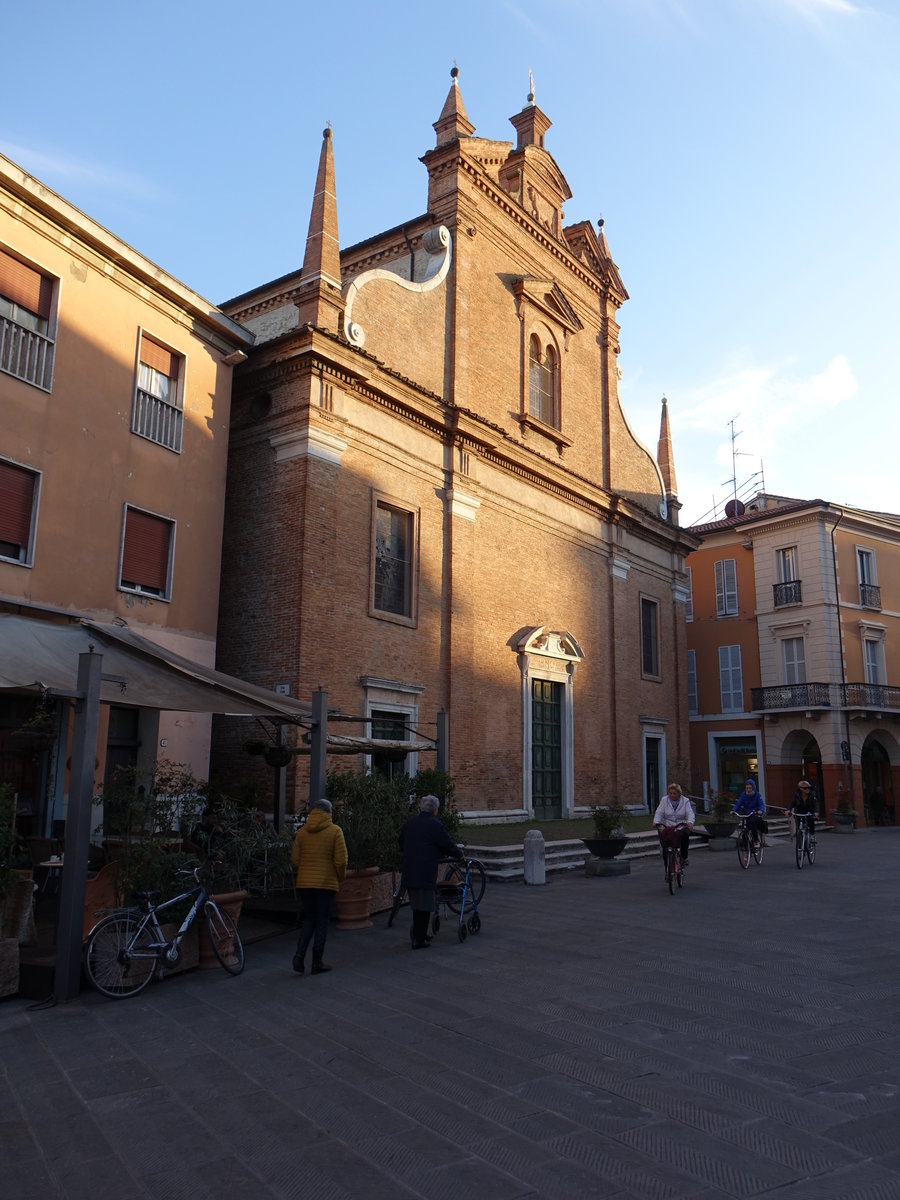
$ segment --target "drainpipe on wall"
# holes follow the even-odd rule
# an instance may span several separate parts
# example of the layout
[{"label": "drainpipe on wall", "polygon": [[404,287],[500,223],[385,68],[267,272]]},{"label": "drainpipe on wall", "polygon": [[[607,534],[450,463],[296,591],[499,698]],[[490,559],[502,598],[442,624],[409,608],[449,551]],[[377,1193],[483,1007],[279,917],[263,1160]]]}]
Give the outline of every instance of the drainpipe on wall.
[{"label": "drainpipe on wall", "polygon": [[853,787],[852,764],[849,756],[850,736],[849,714],[846,707],[846,677],[845,673],[841,613],[836,555],[835,533],[843,518],[844,513],[841,509],[839,515],[830,532],[833,572],[839,642],[839,649],[841,676],[841,696],[846,738],[848,749],[848,756],[846,761],[842,755],[846,784],[851,804],[853,806]]}]

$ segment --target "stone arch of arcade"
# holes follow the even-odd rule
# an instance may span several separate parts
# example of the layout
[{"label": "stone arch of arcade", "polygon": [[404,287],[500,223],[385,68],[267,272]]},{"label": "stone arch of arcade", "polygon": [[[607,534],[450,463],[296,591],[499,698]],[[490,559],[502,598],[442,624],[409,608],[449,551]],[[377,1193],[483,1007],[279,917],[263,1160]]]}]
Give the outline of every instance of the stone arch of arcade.
[{"label": "stone arch of arcade", "polygon": [[863,742],[859,756],[863,802],[868,807],[870,798],[876,786],[882,786],[889,811],[895,808],[896,797],[895,778],[900,762],[900,743],[894,733],[884,728],[878,728],[868,733]]}]

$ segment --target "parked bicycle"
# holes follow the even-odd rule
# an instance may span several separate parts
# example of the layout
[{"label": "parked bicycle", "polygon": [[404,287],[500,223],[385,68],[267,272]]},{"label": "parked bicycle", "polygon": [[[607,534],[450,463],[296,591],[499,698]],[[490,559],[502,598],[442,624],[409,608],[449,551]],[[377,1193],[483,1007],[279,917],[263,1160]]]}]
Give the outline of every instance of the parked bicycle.
[{"label": "parked bicycle", "polygon": [[739,828],[736,841],[738,858],[741,866],[745,870],[749,868],[751,857],[755,860],[757,864],[761,864],[763,856],[763,846],[762,835],[759,829],[751,830],[748,823],[749,815],[741,815]]},{"label": "parked bicycle", "polygon": [[[196,886],[161,904],[154,903],[160,892],[141,892],[136,894],[137,907],[118,910],[101,919],[90,932],[84,950],[84,964],[89,981],[101,993],[111,998],[124,998],[137,994],[149,984],[159,969],[174,969],[181,962],[183,938],[197,917],[203,916],[208,939],[215,957],[228,973],[238,976],[244,968],[244,947],[233,920],[209,895],[199,876],[199,868],[178,872],[182,875],[193,875]],[[191,898],[192,904],[180,927],[170,941],[165,938],[157,915]]]},{"label": "parked bicycle", "polygon": [[804,813],[794,813],[796,823],[795,846],[797,868],[802,870],[804,863],[804,858],[808,859],[810,866],[815,862],[816,852],[816,839],[810,830],[810,814]]}]

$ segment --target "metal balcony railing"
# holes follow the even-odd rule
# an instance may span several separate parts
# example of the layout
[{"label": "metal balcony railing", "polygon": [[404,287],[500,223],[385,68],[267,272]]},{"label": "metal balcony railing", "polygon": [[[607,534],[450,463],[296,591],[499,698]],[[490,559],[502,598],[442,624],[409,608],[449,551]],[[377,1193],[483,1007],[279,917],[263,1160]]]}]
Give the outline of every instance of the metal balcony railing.
[{"label": "metal balcony railing", "polygon": [[182,443],[183,410],[141,389],[136,390],[131,431],[174,451],[180,451]]},{"label": "metal balcony railing", "polygon": [[861,683],[850,683],[842,685],[843,697],[843,706],[849,708],[859,708],[883,710],[888,709],[900,709],[900,687],[877,684]]},{"label": "metal balcony railing", "polygon": [[879,586],[867,583],[861,583],[859,586],[861,606],[872,609],[881,610],[881,595]]},{"label": "metal balcony railing", "polygon": [[0,370],[46,391],[50,392],[55,344],[51,339],[40,333],[26,329],[7,317],[0,317]]},{"label": "metal balcony railing", "polygon": [[900,687],[865,683],[830,684],[824,683],[806,683],[751,689],[751,708],[757,712],[775,712],[799,709],[847,708],[883,711],[900,711]]},{"label": "metal balcony railing", "polygon": [[800,579],[773,584],[774,604],[775,608],[783,606],[802,603],[802,587]]},{"label": "metal balcony railing", "polygon": [[776,711],[790,709],[802,709],[832,707],[830,684],[824,683],[804,683],[751,689],[751,703],[754,711]]}]

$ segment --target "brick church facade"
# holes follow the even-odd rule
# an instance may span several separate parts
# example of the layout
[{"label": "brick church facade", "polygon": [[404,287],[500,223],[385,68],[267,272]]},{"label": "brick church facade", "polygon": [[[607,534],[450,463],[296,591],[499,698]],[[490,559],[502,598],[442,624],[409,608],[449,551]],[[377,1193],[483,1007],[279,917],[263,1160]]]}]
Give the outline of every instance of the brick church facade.
[{"label": "brick church facade", "polygon": [[[388,739],[433,739],[441,712],[449,723],[448,760],[461,810],[477,818],[567,815],[615,797],[627,804],[654,804],[668,778],[688,779],[684,558],[697,541],[677,524],[678,502],[665,402],[656,458],[633,435],[618,399],[619,308],[628,297],[602,231],[585,222],[563,225],[570,187],[544,143],[550,121],[532,99],[512,119],[516,142],[474,137],[455,74],[430,149],[422,158],[428,177],[427,211],[348,249],[339,247],[333,139],[324,133],[303,267],[222,306],[256,335],[256,345],[234,379],[218,651],[218,668],[306,699],[321,684],[331,709],[361,720],[334,730]],[[214,734],[213,761],[220,774],[250,765],[240,742],[254,733],[229,722]],[[434,753],[419,751],[398,760],[371,752],[328,764],[391,771],[435,765]],[[297,756],[287,772],[287,810],[305,802],[307,759]]]}]

